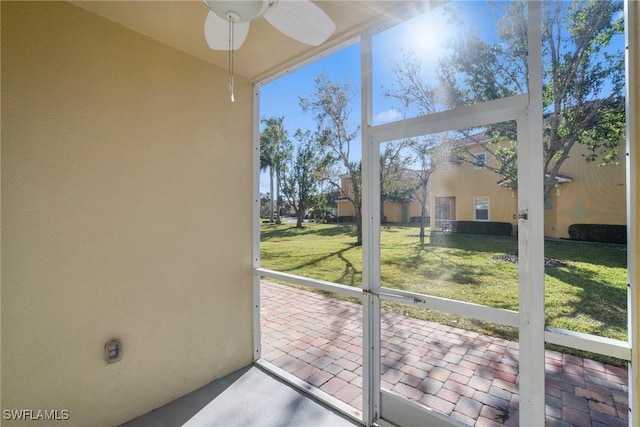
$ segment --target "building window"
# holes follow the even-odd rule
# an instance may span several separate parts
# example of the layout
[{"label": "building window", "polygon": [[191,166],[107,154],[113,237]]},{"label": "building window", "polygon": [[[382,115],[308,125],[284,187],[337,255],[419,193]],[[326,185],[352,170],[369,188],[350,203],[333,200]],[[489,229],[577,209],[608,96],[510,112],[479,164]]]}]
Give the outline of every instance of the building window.
[{"label": "building window", "polygon": [[482,153],[477,153],[473,156],[475,156],[474,165],[474,169],[480,169],[484,168],[486,160],[486,153],[484,152],[480,152]]},{"label": "building window", "polygon": [[489,221],[489,197],[484,196],[482,197],[474,197],[474,221]]},{"label": "building window", "polygon": [[549,210],[553,209],[552,197],[546,197],[544,201],[544,208],[545,210]]}]

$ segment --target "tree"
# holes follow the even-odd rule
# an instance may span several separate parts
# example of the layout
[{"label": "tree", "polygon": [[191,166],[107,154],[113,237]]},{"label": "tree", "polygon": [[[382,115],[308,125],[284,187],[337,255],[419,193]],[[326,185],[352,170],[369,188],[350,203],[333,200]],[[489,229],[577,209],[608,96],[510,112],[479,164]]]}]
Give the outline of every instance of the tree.
[{"label": "tree", "polygon": [[310,131],[303,132],[302,130],[298,129],[294,135],[298,142],[295,156],[286,164],[282,171],[281,182],[282,192],[291,206],[292,206],[297,217],[296,228],[302,228],[305,211],[311,205],[311,199],[315,189],[318,177],[317,172],[320,168],[323,158],[322,154],[315,145],[312,139]]},{"label": "tree", "polygon": [[421,245],[425,244],[425,234],[428,200],[428,186],[430,178],[435,169],[437,164],[436,157],[438,143],[433,137],[425,137],[410,141],[410,146],[415,156],[415,160],[420,168],[414,172],[419,184],[419,191],[415,193],[417,201],[421,204],[421,215],[419,236]]},{"label": "tree", "polygon": [[[275,217],[277,223],[280,223],[280,211],[279,207],[280,191],[280,175],[284,164],[291,151],[291,146],[286,129],[284,127],[284,117],[275,118],[269,117],[261,120],[265,127],[260,136],[260,169],[262,171],[268,168],[270,177],[270,194],[272,197],[270,207],[270,222],[273,222]],[[274,192],[274,182],[276,187]]]},{"label": "tree", "polygon": [[[318,182],[318,191],[311,197],[310,212],[310,217],[327,222],[331,220],[331,213],[336,211],[337,203],[341,196],[340,192],[325,180],[322,179],[322,175],[320,173],[320,178]],[[323,166],[319,170],[321,173],[325,167]]]},{"label": "tree", "polygon": [[422,62],[415,55],[414,51],[403,51],[401,58],[393,67],[393,75],[392,80],[394,83],[392,88],[383,88],[383,96],[394,99],[400,103],[400,107],[405,111],[412,108],[416,109],[417,115],[423,115],[432,113],[437,109],[438,96],[435,87],[425,81],[422,71]]},{"label": "tree", "polygon": [[[358,135],[359,128],[351,126],[349,122],[351,111],[351,105],[357,94],[348,83],[340,83],[329,80],[323,73],[315,78],[315,89],[312,95],[307,98],[300,97],[299,101],[303,112],[313,114],[317,125],[316,139],[320,146],[327,151],[328,156],[325,165],[325,177],[334,188],[341,189],[341,182],[342,174],[345,174],[350,186],[349,194],[344,194],[354,207],[356,230],[356,245],[362,245],[362,227],[361,208],[362,204],[361,183],[361,162],[350,159],[351,145]],[[340,165],[338,169],[330,167]]]},{"label": "tree", "polygon": [[405,154],[405,150],[408,146],[409,142],[408,140],[386,143],[380,155],[380,221],[385,222],[384,204],[386,200],[405,203],[410,201],[415,190],[415,186],[410,184],[407,180],[406,172],[412,160]]},{"label": "tree", "polygon": [[309,208],[309,218],[312,218],[316,220],[325,220],[328,212],[327,204],[327,200],[325,195],[321,193],[315,193],[310,197]]},{"label": "tree", "polygon": [[271,204],[272,199],[271,195],[268,193],[260,193],[260,217],[262,218],[269,217],[270,213],[272,218],[273,218],[272,211],[272,202]]},{"label": "tree", "polygon": [[[624,56],[622,50],[613,50],[611,44],[613,37],[623,32],[622,2],[609,0],[543,2],[543,50],[544,154],[545,198],[549,196],[563,163],[568,159],[575,144],[581,144],[589,149],[588,161],[600,160],[602,164],[617,163],[620,144],[624,137]],[[424,113],[432,112],[438,105],[447,108],[478,103],[528,92],[527,34],[526,1],[494,2],[500,18],[498,22],[498,42],[486,42],[471,27],[457,33],[457,38],[451,41],[451,50],[440,62],[438,70],[439,86],[433,88],[420,79],[421,62],[411,54],[406,55],[396,69],[396,87],[386,93]],[[514,122],[507,122],[475,131],[484,133],[484,138],[478,138],[471,129],[463,133],[455,152],[457,161],[475,162],[475,158],[469,149],[468,138],[474,137],[473,144],[479,144],[496,159],[497,164],[491,169],[513,182],[517,182],[516,147],[516,131]],[[452,12],[451,17],[459,28],[462,24],[461,19]]]}]

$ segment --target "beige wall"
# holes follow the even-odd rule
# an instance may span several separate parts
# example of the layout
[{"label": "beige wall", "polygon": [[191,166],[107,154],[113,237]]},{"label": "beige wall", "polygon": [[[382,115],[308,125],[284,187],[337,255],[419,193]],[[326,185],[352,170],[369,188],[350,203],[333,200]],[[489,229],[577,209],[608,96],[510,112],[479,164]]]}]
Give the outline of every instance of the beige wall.
[{"label": "beige wall", "polygon": [[[2,1],[2,409],[68,409],[74,426],[110,426],[131,419],[251,362],[252,328],[251,270],[252,90],[247,81],[236,79],[236,104],[228,102],[225,72],[66,3]],[[103,344],[114,336],[124,341],[124,360],[111,366],[104,363]]]},{"label": "beige wall", "polygon": [[[387,201],[384,202],[384,212],[387,222],[401,223],[402,222],[410,222],[412,217],[420,217],[421,213],[421,204],[417,200],[413,200],[406,203]],[[403,206],[406,211],[406,219],[403,215]]]},{"label": "beige wall", "polygon": [[[551,191],[552,210],[545,210],[545,236],[569,239],[568,228],[571,224],[583,223],[598,224],[626,224],[626,168],[622,148],[618,165],[600,166],[599,162],[587,162],[582,155],[589,153],[582,145],[575,145],[570,158],[562,164],[560,174],[572,177],[572,182],[561,184],[560,188]],[[517,190],[498,186],[500,176],[486,169],[475,169],[469,162],[456,166],[443,162],[436,170],[432,178],[431,206],[435,206],[435,197],[456,196],[456,220],[473,221],[473,198],[479,196],[488,196],[490,201],[490,221],[511,222],[515,229],[517,223],[512,217],[517,209]],[[435,207],[432,213],[432,221],[435,221]],[[488,162],[494,161],[489,157]]]},{"label": "beige wall", "polygon": [[[438,164],[431,178],[430,210],[431,218],[431,226],[434,230],[436,215],[436,197],[450,197],[455,196],[455,219],[462,221],[474,221],[474,197],[489,197],[489,221],[513,223],[515,232],[516,221],[512,218],[517,209],[517,192],[509,188],[497,186],[500,176],[490,170],[481,168],[476,169],[471,163],[463,163],[459,165],[454,165],[444,160],[442,163]],[[487,162],[494,161],[487,154]]]},{"label": "beige wall", "polygon": [[545,221],[549,220],[549,224],[545,224],[545,235],[563,238],[569,238],[568,227],[572,224],[612,224],[621,225],[626,224],[626,169],[623,146],[621,148],[619,158],[620,163],[616,165],[600,166],[600,162],[586,162],[583,156],[589,153],[582,145],[575,145],[571,152],[571,157],[561,166],[561,174],[574,178],[572,182],[563,184],[556,190],[552,190],[553,208],[551,215],[545,215]]},{"label": "beige wall", "polygon": [[353,216],[355,215],[355,211],[354,206],[352,202],[348,200],[340,200],[338,201],[337,202],[337,207],[338,217],[345,216]]},{"label": "beige wall", "polygon": [[[383,211],[384,213],[384,217],[381,221],[400,223],[403,221],[402,208],[403,210],[403,203],[400,203],[388,201],[384,201]],[[407,207],[408,210],[408,204]]]}]

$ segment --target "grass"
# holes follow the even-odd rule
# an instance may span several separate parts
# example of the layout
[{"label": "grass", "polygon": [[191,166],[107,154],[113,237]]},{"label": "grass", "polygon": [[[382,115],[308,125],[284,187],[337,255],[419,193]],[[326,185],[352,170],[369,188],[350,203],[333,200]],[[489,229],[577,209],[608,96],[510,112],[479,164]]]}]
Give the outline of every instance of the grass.
[{"label": "grass", "polygon": [[[518,311],[518,264],[492,260],[492,255],[516,253],[517,245],[516,237],[455,234],[436,234],[426,239],[424,247],[420,245],[415,226],[383,226],[380,235],[381,280],[382,286]],[[595,244],[564,241],[546,241],[545,256],[566,262],[566,267],[545,268],[545,313],[547,325],[621,340],[627,340],[627,297],[626,246]],[[309,224],[302,230],[287,224],[277,225],[263,224],[261,240],[262,267],[353,286],[360,287],[362,280],[362,248],[354,246],[353,226],[349,224]],[[383,307],[398,313],[511,339],[517,338],[517,331],[497,325],[400,304],[384,302]]]}]

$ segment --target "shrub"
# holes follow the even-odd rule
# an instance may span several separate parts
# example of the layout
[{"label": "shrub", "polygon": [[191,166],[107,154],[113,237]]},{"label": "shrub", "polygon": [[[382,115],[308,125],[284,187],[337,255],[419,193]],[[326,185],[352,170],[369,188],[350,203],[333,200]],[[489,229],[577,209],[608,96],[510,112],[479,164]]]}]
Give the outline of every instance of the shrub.
[{"label": "shrub", "polygon": [[491,222],[469,221],[451,221],[451,232],[459,233],[474,234],[504,235],[510,236],[512,233],[512,224],[505,222]]},{"label": "shrub", "polygon": [[[414,216],[410,217],[410,223],[414,223],[419,224],[421,221],[421,217],[419,216]],[[430,218],[431,217],[427,216],[425,218],[425,223],[428,224],[430,223]]]},{"label": "shrub", "polygon": [[627,234],[626,225],[589,224],[573,224],[569,226],[568,231],[570,239],[574,240],[596,242],[608,243],[627,244]]}]

